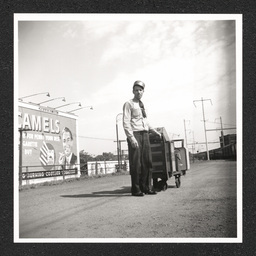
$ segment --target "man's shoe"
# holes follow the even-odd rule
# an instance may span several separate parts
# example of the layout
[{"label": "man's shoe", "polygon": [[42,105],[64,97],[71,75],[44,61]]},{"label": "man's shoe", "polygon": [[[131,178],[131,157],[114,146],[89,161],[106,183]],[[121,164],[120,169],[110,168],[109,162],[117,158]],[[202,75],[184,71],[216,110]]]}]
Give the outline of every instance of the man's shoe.
[{"label": "man's shoe", "polygon": [[132,193],[132,196],[144,196],[144,193],[142,192],[138,192],[136,193]]},{"label": "man's shoe", "polygon": [[149,190],[145,192],[145,194],[154,195],[158,194],[156,193],[158,192],[151,190]]}]

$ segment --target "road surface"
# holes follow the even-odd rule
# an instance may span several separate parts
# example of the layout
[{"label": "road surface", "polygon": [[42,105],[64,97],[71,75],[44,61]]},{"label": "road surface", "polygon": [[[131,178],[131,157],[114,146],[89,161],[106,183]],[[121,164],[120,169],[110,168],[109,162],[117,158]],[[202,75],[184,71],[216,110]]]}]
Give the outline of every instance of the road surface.
[{"label": "road surface", "polygon": [[21,190],[19,194],[19,238],[26,238],[237,238],[237,207],[236,184],[237,178],[235,161],[203,161],[198,163],[191,164],[191,168],[186,175],[181,177],[181,187],[176,189],[174,176],[168,180],[168,190],[160,192],[156,195],[146,195],[142,197],[132,197],[130,193],[130,175],[120,175],[89,179],[82,179],[51,186],[39,186],[33,189]]}]

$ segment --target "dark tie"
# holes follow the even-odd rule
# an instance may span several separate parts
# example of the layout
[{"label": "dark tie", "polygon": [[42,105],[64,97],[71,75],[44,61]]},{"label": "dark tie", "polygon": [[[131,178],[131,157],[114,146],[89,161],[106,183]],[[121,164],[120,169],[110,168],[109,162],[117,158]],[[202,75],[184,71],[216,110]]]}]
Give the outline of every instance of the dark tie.
[{"label": "dark tie", "polygon": [[143,117],[144,118],[146,118],[146,114],[145,110],[144,105],[141,100],[140,102],[139,100],[139,105],[141,109]]}]

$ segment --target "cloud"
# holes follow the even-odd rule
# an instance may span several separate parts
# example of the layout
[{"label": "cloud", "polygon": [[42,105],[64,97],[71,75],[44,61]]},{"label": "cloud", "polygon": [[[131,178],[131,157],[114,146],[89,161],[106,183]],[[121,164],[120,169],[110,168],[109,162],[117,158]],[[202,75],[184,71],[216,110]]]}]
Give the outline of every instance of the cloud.
[{"label": "cloud", "polygon": [[95,20],[93,21],[85,21],[83,22],[84,26],[84,34],[85,38],[89,36],[91,40],[101,40],[102,38],[109,37],[117,32],[120,26],[122,26],[122,22],[110,21],[103,21]]},{"label": "cloud", "polygon": [[169,51],[170,46],[165,42],[169,41],[169,36],[167,32],[168,26],[162,22],[144,21],[135,21],[133,22],[127,22],[125,26],[125,24],[120,25],[118,33],[107,38],[105,42],[106,49],[103,54],[101,60],[101,65],[105,65],[110,62],[119,59],[129,59],[133,58],[135,62],[139,59],[145,60],[145,62],[157,60]]},{"label": "cloud", "polygon": [[147,23],[146,23],[142,21],[136,21],[138,22],[134,21],[136,22],[129,22],[125,29],[125,34],[130,37],[131,37],[135,36],[134,37],[138,36],[138,34],[139,34],[144,30]]}]

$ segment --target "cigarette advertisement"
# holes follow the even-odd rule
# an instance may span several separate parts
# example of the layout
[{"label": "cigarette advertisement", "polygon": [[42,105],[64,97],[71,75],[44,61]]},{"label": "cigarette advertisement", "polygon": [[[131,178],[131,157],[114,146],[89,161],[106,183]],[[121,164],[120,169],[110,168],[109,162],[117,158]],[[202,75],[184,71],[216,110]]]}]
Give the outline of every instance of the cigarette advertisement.
[{"label": "cigarette advertisement", "polygon": [[[20,156],[19,163],[20,168],[22,168],[22,173],[27,172],[50,171],[48,172],[41,172],[42,176],[53,176],[58,174],[51,171],[58,170],[74,170],[78,164],[77,129],[77,124],[76,126],[77,119],[75,115],[68,114],[63,112],[59,112],[51,108],[20,103],[18,107],[19,143]],[[39,172],[33,176],[41,177]]]}]

